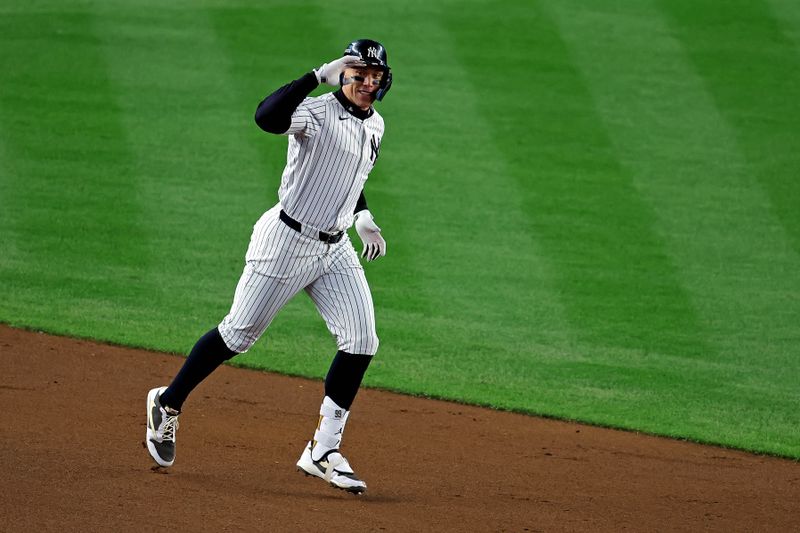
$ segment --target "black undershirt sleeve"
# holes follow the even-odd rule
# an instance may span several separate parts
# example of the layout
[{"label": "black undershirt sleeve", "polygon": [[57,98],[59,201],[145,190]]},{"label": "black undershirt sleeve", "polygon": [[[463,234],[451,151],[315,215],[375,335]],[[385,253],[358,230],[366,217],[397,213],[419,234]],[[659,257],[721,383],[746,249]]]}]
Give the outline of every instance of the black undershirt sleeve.
[{"label": "black undershirt sleeve", "polygon": [[361,211],[368,209],[367,204],[367,203],[363,190],[363,188],[358,199],[355,207],[354,214],[355,214]]},{"label": "black undershirt sleeve", "polygon": [[291,125],[291,116],[300,104],[319,84],[314,73],[310,72],[302,77],[281,87],[264,99],[259,105],[255,114],[255,121],[262,130],[270,133],[281,134],[287,131]]}]

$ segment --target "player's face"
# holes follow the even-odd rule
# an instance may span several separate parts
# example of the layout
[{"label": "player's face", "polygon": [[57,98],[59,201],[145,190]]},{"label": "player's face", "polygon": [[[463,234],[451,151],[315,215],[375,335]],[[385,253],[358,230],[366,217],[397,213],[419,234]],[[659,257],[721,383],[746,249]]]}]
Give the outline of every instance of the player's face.
[{"label": "player's face", "polygon": [[345,69],[344,78],[352,81],[343,86],[343,91],[346,97],[358,107],[364,110],[368,110],[375,98],[384,74],[383,70],[373,67],[358,67]]}]

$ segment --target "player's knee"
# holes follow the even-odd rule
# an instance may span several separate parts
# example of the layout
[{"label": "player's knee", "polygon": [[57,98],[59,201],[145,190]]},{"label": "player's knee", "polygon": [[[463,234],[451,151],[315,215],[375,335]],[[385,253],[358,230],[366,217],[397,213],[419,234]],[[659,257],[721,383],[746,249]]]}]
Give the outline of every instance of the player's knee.
[{"label": "player's knee", "polygon": [[234,353],[231,357],[248,351],[255,343],[258,339],[258,336],[245,329],[239,329],[228,327],[224,323],[219,326],[220,334],[226,346]]},{"label": "player's knee", "polygon": [[377,353],[379,345],[379,339],[377,335],[373,335],[367,338],[363,349],[360,353],[368,355],[374,355]]},{"label": "player's knee", "polygon": [[230,350],[236,354],[247,352],[253,345],[255,342],[257,340],[246,335],[237,335],[228,340],[226,340],[226,344]]},{"label": "player's knee", "polygon": [[369,355],[376,355],[379,345],[379,339],[377,335],[374,331],[369,332],[364,332],[353,337],[340,345],[339,349],[349,353],[353,353]]}]

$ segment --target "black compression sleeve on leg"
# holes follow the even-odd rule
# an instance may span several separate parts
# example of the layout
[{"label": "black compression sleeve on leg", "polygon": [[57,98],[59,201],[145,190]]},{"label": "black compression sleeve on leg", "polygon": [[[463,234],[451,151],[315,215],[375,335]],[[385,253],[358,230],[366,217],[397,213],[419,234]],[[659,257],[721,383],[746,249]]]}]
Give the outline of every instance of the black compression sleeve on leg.
[{"label": "black compression sleeve on leg", "polygon": [[373,356],[362,354],[352,354],[342,351],[338,351],[331,365],[325,381],[325,394],[329,397],[338,405],[344,409],[349,410],[357,393],[365,373]]},{"label": "black compression sleeve on leg", "polygon": [[199,339],[188,356],[181,369],[167,389],[160,397],[161,404],[180,411],[185,400],[194,388],[214,371],[224,361],[234,357],[237,353],[229,349],[222,338],[216,326]]}]

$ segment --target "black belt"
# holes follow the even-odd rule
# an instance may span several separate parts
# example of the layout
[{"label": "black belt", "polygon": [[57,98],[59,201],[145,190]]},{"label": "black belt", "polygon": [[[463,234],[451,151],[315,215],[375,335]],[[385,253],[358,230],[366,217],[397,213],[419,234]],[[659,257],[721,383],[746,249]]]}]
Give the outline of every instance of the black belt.
[{"label": "black belt", "polygon": [[[344,235],[343,231],[335,233],[327,233],[319,230],[318,235],[319,240],[328,244],[334,244],[339,242]],[[286,225],[298,232],[302,233],[302,224],[298,221],[290,217],[284,210],[280,210],[279,217]]]}]

